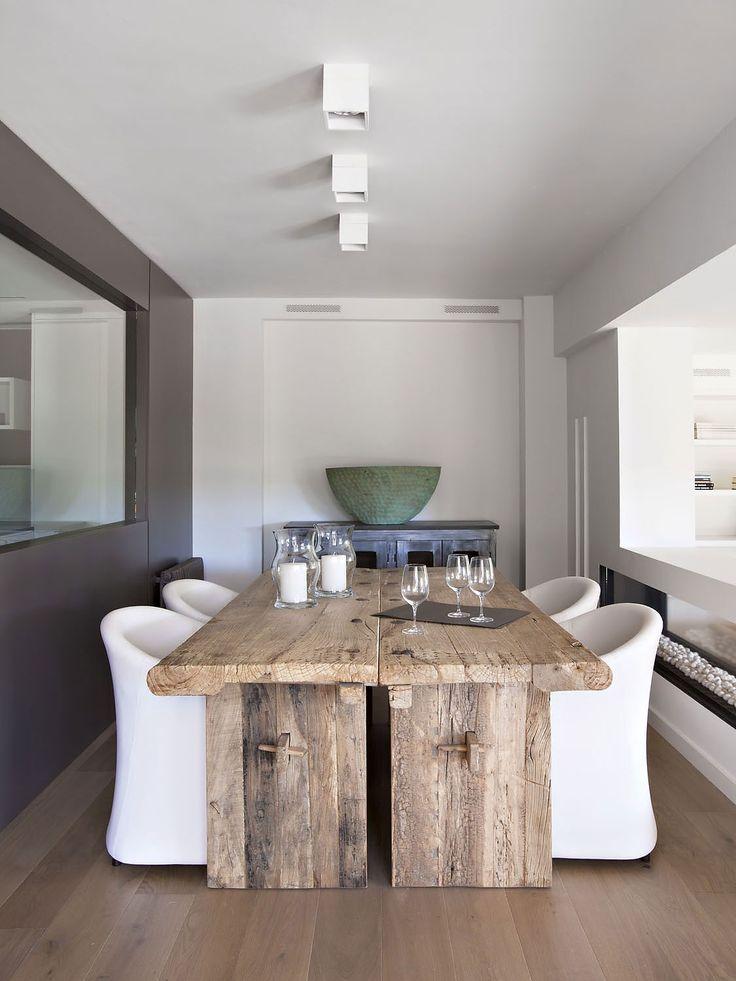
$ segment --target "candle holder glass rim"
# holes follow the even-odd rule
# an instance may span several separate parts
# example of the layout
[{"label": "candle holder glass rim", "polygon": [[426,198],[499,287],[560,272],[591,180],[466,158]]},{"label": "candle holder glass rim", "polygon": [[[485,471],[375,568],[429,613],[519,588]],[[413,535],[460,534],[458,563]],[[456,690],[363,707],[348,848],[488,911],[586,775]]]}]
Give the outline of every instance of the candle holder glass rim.
[{"label": "candle holder glass rim", "polygon": [[[277,546],[271,569],[276,592],[276,599],[274,606],[278,609],[303,609],[314,607],[317,603],[316,587],[320,568],[315,549],[316,533],[314,529],[302,530],[281,528],[272,530]],[[296,592],[285,591],[281,579],[281,566],[286,564],[297,565],[301,564],[307,566],[305,591],[298,583]]]},{"label": "candle holder glass rim", "polygon": [[[348,522],[316,522],[315,527],[315,534],[316,552],[320,565],[320,579],[317,589],[317,596],[325,598],[348,598],[353,596],[352,582],[357,560],[352,541],[355,524]],[[331,555],[345,555],[345,565],[344,588],[326,589],[323,582],[325,570],[321,559]],[[342,586],[342,574],[338,572],[339,581]]]}]

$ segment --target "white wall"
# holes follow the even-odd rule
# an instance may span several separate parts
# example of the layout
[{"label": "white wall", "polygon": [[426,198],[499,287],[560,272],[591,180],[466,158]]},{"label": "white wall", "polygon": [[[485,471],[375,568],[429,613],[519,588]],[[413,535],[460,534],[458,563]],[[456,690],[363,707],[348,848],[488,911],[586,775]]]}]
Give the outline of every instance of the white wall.
[{"label": "white wall", "polygon": [[561,288],[555,296],[555,347],[558,354],[569,351],[634,306],[736,243],[736,196],[733,192],[733,176],[736,171],[736,119],[684,169],[654,200]]},{"label": "white wall", "polygon": [[263,439],[263,364],[261,315],[257,302],[231,299],[202,299],[194,303],[193,456],[193,549],[195,554],[204,556],[206,577],[232,588],[242,588],[261,571]]},{"label": "white wall", "polygon": [[[339,513],[321,473],[329,458],[352,452],[363,460],[369,449],[383,460],[413,459],[438,462],[446,468],[427,513],[435,518],[493,517],[502,523],[499,552],[501,568],[516,577],[523,558],[538,578],[565,574],[566,533],[564,515],[566,453],[563,438],[565,412],[564,361],[553,358],[551,346],[551,300],[543,297],[524,300],[523,366],[519,362],[519,326],[523,313],[521,300],[481,301],[500,306],[486,324],[475,323],[477,316],[444,314],[444,303],[481,302],[460,300],[206,299],[195,300],[194,378],[194,550],[204,558],[208,577],[240,589],[261,571],[265,492],[268,522]],[[347,400],[357,404],[357,391],[365,392],[365,402],[348,431],[329,417],[331,443],[322,437],[314,414],[297,413],[295,424],[306,428],[313,455],[307,462],[299,440],[283,443],[278,454],[270,448],[267,482],[264,489],[264,427],[280,441],[289,440],[283,422],[264,416],[264,335],[275,329],[314,331],[309,315],[285,317],[287,303],[338,303],[342,312],[319,317],[343,346]],[[474,383],[483,390],[485,403],[476,415],[447,406],[449,377],[460,378],[464,392]],[[407,391],[418,391],[429,415],[410,429],[396,416]],[[520,376],[525,394],[523,425],[529,438],[521,459],[531,482],[524,502],[520,484]],[[296,480],[281,484],[290,455],[282,451],[296,442],[300,457],[299,496],[291,497]],[[283,377],[293,389],[307,386],[300,374],[302,362],[291,354],[283,356]],[[268,375],[279,374],[278,352],[270,350]],[[345,347],[342,338],[360,337],[365,351]],[[300,344],[304,364],[314,367],[315,354]],[[374,341],[368,322],[377,324],[375,338],[390,338],[388,345]],[[270,384],[266,398],[271,405],[279,389]],[[381,432],[378,421],[390,417],[391,426]],[[429,420],[441,435],[429,440]],[[484,452],[473,460],[472,455],[479,445]],[[531,530],[523,542],[524,524]],[[365,325],[351,333],[353,323]],[[504,450],[494,456],[497,442]]]},{"label": "white wall", "polygon": [[[571,447],[573,418],[586,416],[588,420],[588,456],[590,552],[590,575],[597,577],[600,564],[679,598],[728,617],[736,607],[736,588],[729,583],[699,572],[695,561],[690,569],[668,560],[669,549],[653,549],[650,556],[620,545],[619,466],[619,429],[618,330],[602,332],[589,343],[575,350],[567,359],[569,439]],[[734,767],[725,767],[724,761],[736,759],[736,730],[719,720],[677,689],[655,676],[651,706],[651,723],[710,779],[731,796],[736,795],[736,785],[729,782]],[[574,482],[571,476],[569,501],[571,530],[574,526]],[[664,350],[668,331],[650,329],[651,334],[658,334]],[[574,570],[574,536],[570,534],[570,570]],[[682,555],[696,550],[686,548],[672,549],[670,553]]]},{"label": "white wall", "polygon": [[649,720],[653,727],[727,796],[736,803],[736,730],[661,676],[654,674],[650,702]]},{"label": "white wall", "polygon": [[567,492],[567,443],[566,430],[567,408],[566,359],[554,357],[554,318],[553,299],[549,296],[524,297],[522,330],[522,489],[523,499],[522,512],[525,517],[522,579],[528,587],[564,574],[567,564],[568,535]]},{"label": "white wall", "polygon": [[689,328],[626,327],[618,329],[619,365],[619,403],[620,544],[625,547],[694,545],[695,535],[693,477],[693,330]]},{"label": "white wall", "polygon": [[441,464],[440,482],[430,502],[416,520],[490,518],[500,522],[498,562],[504,574],[518,582],[520,555],[519,326],[502,323],[383,321],[318,322],[269,322],[265,328],[265,446],[264,489],[265,559],[271,559],[271,529],[288,520],[345,517],[328,486],[324,467],[363,464]]},{"label": "white wall", "polygon": [[575,572],[575,498],[576,484],[573,470],[574,460],[574,419],[587,419],[589,508],[588,520],[589,538],[588,549],[590,574],[597,579],[599,564],[615,566],[613,549],[618,547],[619,497],[618,450],[618,352],[616,331],[611,331],[601,335],[567,359],[568,446],[569,488],[569,570]]}]

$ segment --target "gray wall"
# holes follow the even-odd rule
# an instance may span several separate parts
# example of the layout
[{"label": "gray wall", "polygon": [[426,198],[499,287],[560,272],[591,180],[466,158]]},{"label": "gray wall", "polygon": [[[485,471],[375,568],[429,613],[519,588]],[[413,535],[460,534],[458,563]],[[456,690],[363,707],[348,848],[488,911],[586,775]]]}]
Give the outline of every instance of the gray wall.
[{"label": "gray wall", "polygon": [[157,572],[177,561],[183,553],[190,554],[192,547],[192,439],[193,301],[178,285],[156,266],[151,264],[150,303],[149,370],[152,382],[149,393],[148,468],[149,561],[152,572]]},{"label": "gray wall", "polygon": [[112,608],[145,602],[151,597],[151,572],[191,554],[192,306],[188,296],[12,133],[0,123],[0,210],[19,233],[43,247],[46,256],[83,276],[89,286],[105,284],[142,308],[137,331],[139,423],[137,473],[139,521],[0,551],[0,827],[7,823],[66,765],[115,718],[107,658],[99,634],[99,619]]},{"label": "gray wall", "polygon": [[114,720],[114,708],[109,671],[99,632],[100,619],[112,608],[146,602],[146,523],[140,522],[47,541],[34,546],[0,554],[0,781],[0,826],[4,826],[96,736]]}]

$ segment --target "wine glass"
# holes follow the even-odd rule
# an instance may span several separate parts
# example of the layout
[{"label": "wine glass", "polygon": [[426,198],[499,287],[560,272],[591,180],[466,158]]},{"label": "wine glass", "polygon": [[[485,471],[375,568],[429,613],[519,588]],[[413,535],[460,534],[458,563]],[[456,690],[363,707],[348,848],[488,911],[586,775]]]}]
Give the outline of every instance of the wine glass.
[{"label": "wine glass", "polygon": [[468,556],[464,553],[452,552],[448,558],[445,577],[447,585],[456,593],[457,609],[447,614],[448,618],[464,618],[468,616],[461,608],[460,600],[462,589],[468,585],[470,572]]},{"label": "wine glass", "polygon": [[416,619],[418,606],[429,597],[429,579],[426,565],[412,564],[406,564],[403,570],[401,588],[402,597],[412,607],[413,619],[412,626],[406,628],[402,631],[404,634],[415,635],[422,633],[422,628],[417,625]]},{"label": "wine glass", "polygon": [[492,560],[489,556],[474,556],[470,562],[469,587],[474,594],[478,596],[480,607],[479,615],[470,618],[470,623],[488,623],[493,622],[493,618],[485,615],[483,608],[484,597],[495,587],[495,577]]}]

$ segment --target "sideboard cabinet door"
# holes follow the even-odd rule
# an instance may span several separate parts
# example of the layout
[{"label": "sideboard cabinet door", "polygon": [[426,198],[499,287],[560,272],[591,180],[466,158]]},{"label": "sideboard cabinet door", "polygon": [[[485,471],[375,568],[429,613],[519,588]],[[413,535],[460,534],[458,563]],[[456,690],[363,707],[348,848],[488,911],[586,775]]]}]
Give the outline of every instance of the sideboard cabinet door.
[{"label": "sideboard cabinet door", "polygon": [[494,543],[484,539],[445,539],[443,542],[443,563],[446,563],[449,556],[452,552],[459,552],[467,554],[470,557],[481,555],[485,556],[490,554],[495,563],[495,552]]},{"label": "sideboard cabinet door", "polygon": [[381,569],[395,567],[395,561],[392,561],[393,555],[393,542],[387,541],[363,540],[355,533],[353,543],[356,554],[356,568]]},{"label": "sideboard cabinet door", "polygon": [[440,567],[443,563],[442,540],[397,540],[397,567],[401,568],[408,563],[415,564],[423,564],[429,567]]}]

